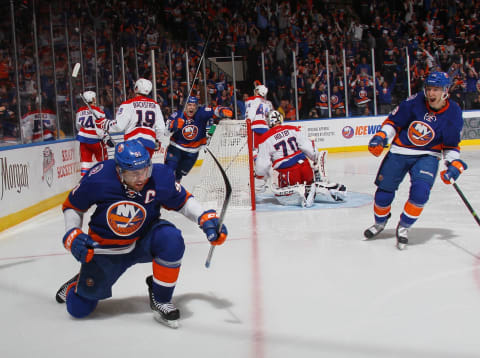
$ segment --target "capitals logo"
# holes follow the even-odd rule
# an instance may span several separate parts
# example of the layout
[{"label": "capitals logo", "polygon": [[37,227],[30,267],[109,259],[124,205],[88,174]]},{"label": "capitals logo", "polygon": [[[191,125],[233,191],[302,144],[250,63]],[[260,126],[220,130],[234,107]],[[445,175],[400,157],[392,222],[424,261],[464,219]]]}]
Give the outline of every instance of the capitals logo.
[{"label": "capitals logo", "polygon": [[347,126],[342,129],[342,134],[344,138],[349,139],[353,137],[354,135],[354,130],[351,126]]},{"label": "capitals logo", "polygon": [[195,139],[199,131],[197,126],[193,125],[186,125],[182,130],[182,134],[185,139],[190,140],[191,140]]},{"label": "capitals logo", "polygon": [[431,126],[424,122],[420,121],[413,121],[410,125],[408,129],[408,137],[412,144],[416,146],[425,146],[429,144],[435,137],[435,133]]},{"label": "capitals logo", "polygon": [[123,236],[130,236],[140,229],[145,221],[146,217],[146,211],[144,207],[133,201],[121,201],[113,204],[107,209],[106,217],[109,227],[116,235]]}]

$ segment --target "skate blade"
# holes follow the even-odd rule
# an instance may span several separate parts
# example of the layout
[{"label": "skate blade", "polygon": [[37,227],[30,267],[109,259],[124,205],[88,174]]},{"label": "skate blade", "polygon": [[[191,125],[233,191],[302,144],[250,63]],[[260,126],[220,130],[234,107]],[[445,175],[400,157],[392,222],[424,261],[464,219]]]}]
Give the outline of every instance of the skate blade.
[{"label": "skate blade", "polygon": [[406,249],[407,245],[408,244],[397,242],[396,246],[398,250],[402,250],[401,251]]},{"label": "skate blade", "polygon": [[170,328],[174,329],[178,329],[179,328],[179,324],[178,320],[168,320],[162,317],[161,316],[161,315],[155,312],[154,315],[154,319]]}]

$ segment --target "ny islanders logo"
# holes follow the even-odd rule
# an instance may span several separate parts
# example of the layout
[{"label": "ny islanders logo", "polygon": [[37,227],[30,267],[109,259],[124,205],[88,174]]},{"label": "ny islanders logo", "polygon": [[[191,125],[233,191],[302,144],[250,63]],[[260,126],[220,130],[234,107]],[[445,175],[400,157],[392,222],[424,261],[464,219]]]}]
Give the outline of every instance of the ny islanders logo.
[{"label": "ny islanders logo", "polygon": [[182,134],[184,138],[188,140],[192,140],[196,137],[198,133],[198,129],[197,126],[193,125],[186,125],[182,130]]},{"label": "ny islanders logo", "polygon": [[348,139],[353,137],[354,135],[354,129],[350,126],[345,126],[342,130],[342,134],[344,138]]},{"label": "ny islanders logo", "polygon": [[106,216],[109,227],[114,233],[120,236],[129,236],[136,232],[143,224],[146,218],[146,211],[144,207],[132,201],[121,201],[113,204],[108,208]]},{"label": "ny islanders logo", "polygon": [[410,125],[408,129],[408,137],[412,144],[416,146],[425,146],[429,144],[435,137],[435,133],[431,126],[424,122],[420,121],[413,121]]}]

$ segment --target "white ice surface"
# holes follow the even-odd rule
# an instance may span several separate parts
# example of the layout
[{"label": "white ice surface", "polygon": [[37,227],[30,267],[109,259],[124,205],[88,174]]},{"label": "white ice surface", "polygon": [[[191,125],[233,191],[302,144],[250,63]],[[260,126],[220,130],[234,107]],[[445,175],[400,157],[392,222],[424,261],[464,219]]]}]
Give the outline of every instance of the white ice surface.
[{"label": "white ice surface", "polygon": [[[229,231],[229,238],[223,246],[216,248],[210,269],[205,269],[204,263],[209,247],[204,235],[196,225],[177,213],[163,213],[182,230],[187,246],[174,301],[181,311],[180,329],[174,331],[154,321],[149,308],[145,278],[152,271],[149,264],[138,265],[129,270],[114,287],[112,298],[101,302],[90,318],[75,320],[53,299],[58,287],[78,270],[79,265],[62,247],[61,240],[64,230],[61,208],[57,207],[0,234],[0,357],[170,357],[243,358],[328,357],[480,357],[480,340],[477,328],[480,322],[480,229],[453,188],[438,179],[422,215],[410,232],[410,246],[400,253],[395,247],[395,227],[408,194],[408,179],[402,184],[393,205],[392,219],[378,240],[361,241],[363,230],[373,223],[372,204],[354,208],[286,210],[260,212],[228,211],[225,222]],[[328,165],[330,179],[344,183],[351,191],[374,194],[373,182],[380,160],[368,154],[330,154]],[[466,147],[461,156],[470,166],[457,182],[473,206],[480,210],[480,150]],[[196,169],[184,182],[185,186],[194,188]]]}]

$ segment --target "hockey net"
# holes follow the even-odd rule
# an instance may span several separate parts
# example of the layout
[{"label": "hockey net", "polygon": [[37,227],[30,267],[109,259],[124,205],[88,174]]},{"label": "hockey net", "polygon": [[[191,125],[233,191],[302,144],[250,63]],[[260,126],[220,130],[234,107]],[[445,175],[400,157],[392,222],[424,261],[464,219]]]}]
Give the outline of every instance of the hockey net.
[{"label": "hockey net", "polygon": [[[221,120],[217,126],[209,144],[208,148],[215,156],[222,166],[232,186],[232,193],[229,205],[230,208],[242,208],[255,210],[254,190],[253,179],[253,167],[251,145],[252,141],[251,134],[250,121],[230,120]],[[218,211],[222,206],[225,196],[225,184],[220,171],[211,156],[206,152],[200,171],[200,180],[193,190],[193,195],[206,207],[213,208]]]}]

